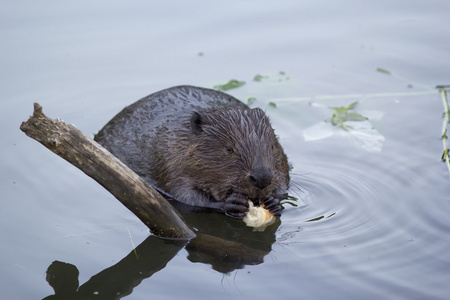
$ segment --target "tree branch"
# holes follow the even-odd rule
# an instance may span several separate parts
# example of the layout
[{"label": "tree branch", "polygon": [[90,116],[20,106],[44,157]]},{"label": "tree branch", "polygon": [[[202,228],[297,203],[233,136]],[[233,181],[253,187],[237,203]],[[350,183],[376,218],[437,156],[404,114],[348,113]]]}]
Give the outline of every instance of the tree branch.
[{"label": "tree branch", "polygon": [[93,140],[88,137],[75,127],[60,120],[52,120],[42,113],[42,107],[35,102],[33,115],[19,127],[25,134],[41,143],[50,150],[75,166],[99,183],[111,193],[143,222],[147,225],[152,233],[161,237],[172,238],[182,238],[186,239],[193,238],[195,235],[182,220],[180,216],[168,202],[154,189],[133,171],[104,148]]}]

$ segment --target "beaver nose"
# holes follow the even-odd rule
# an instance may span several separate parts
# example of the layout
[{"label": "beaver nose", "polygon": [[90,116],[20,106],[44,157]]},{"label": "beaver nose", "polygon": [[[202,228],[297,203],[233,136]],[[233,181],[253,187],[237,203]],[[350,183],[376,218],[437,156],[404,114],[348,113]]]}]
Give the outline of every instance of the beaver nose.
[{"label": "beaver nose", "polygon": [[264,189],[266,187],[271,183],[273,175],[271,170],[267,168],[263,167],[258,167],[254,169],[250,175],[250,180],[251,184],[260,189]]}]

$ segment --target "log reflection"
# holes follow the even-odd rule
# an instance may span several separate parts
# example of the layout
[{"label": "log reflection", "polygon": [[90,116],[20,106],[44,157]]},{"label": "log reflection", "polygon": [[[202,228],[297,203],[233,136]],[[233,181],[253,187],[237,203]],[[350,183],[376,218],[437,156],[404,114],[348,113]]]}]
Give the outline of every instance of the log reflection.
[{"label": "log reflection", "polygon": [[240,220],[235,220],[215,212],[194,212],[181,207],[177,208],[191,228],[195,228],[197,236],[189,241],[164,239],[154,236],[150,236],[118,263],[104,270],[90,278],[87,282],[78,287],[78,270],[74,265],[56,261],[51,264],[47,271],[47,281],[53,288],[56,294],[43,298],[47,300],[52,299],[120,299],[132,293],[133,289],[143,280],[150,277],[155,273],[163,269],[167,264],[181,249],[185,248],[188,253],[188,258],[191,262],[209,264],[214,270],[224,273],[228,273],[234,270],[243,268],[247,265],[255,265],[263,263],[265,256],[271,251],[272,245],[276,239],[275,233],[281,222],[279,218],[263,232],[258,232],[248,227]]}]

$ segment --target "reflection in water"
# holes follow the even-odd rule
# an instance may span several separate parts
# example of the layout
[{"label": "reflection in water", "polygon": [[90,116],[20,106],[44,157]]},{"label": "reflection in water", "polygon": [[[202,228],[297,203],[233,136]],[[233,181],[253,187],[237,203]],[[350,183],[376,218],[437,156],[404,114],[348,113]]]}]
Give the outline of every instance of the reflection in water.
[{"label": "reflection in water", "polygon": [[78,269],[74,265],[58,261],[54,261],[47,269],[47,274],[46,279],[49,284],[55,291],[55,295],[49,296],[44,299],[76,299],[77,291],[79,284],[78,278],[79,274]]},{"label": "reflection in water", "polygon": [[186,241],[162,239],[154,236],[149,236],[146,240],[119,262],[115,265],[106,269],[92,277],[85,283],[78,288],[78,271],[76,267],[72,265],[56,261],[51,264],[47,271],[47,280],[54,290],[56,295],[49,296],[43,299],[119,299],[127,295],[131,294],[132,290],[144,279],[149,277],[166,266],[166,265],[179,251],[185,245]]},{"label": "reflection in water", "polygon": [[189,254],[188,259],[193,262],[199,262],[212,265],[213,269],[222,273],[229,273],[236,269],[242,269],[246,265],[256,265],[262,263],[264,257],[272,250],[272,245],[276,239],[276,231],[281,223],[278,217],[273,224],[269,226],[263,231],[256,231],[252,228],[246,226],[243,221],[233,219],[222,214],[211,211],[209,212],[200,213],[181,203],[172,203],[182,215],[187,224],[197,230],[197,237],[193,239],[187,244],[186,249]]},{"label": "reflection in water", "polygon": [[[197,237],[193,239],[187,244],[186,249],[189,254],[188,259],[192,262],[198,262],[212,265],[213,269],[222,273],[228,273],[234,270],[244,268],[245,265],[255,265],[263,263],[263,257],[270,253],[272,246],[276,239],[275,233],[281,222],[279,218],[263,232],[255,231],[251,228],[245,226],[244,222],[231,219],[225,216],[214,213],[209,217],[218,219],[214,228],[210,222],[200,230]],[[198,219],[203,221],[203,217]]]},{"label": "reflection in water", "polygon": [[254,265],[261,264],[264,258],[271,250],[276,238],[275,233],[281,222],[279,218],[262,232],[248,227],[240,220],[236,220],[215,212],[203,212],[193,211],[181,204],[175,204],[188,225],[196,229],[197,236],[190,241],[165,239],[154,236],[150,236],[117,264],[95,275],[88,281],[79,287],[78,277],[79,271],[74,265],[57,261],[53,262],[47,269],[47,280],[56,293],[43,299],[119,299],[132,293],[133,288],[140,284],[143,279],[150,277],[155,273],[163,269],[170,260],[184,247],[189,252],[188,259],[192,262],[210,264],[214,270],[224,273],[228,273],[236,269],[242,269],[246,265]]}]

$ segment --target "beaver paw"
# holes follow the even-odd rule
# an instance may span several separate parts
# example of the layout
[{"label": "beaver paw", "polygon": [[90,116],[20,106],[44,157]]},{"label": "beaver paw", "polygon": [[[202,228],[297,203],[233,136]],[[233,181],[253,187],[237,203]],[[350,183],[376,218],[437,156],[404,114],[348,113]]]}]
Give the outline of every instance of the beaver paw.
[{"label": "beaver paw", "polygon": [[279,199],[272,196],[269,196],[262,201],[262,204],[264,204],[264,208],[268,210],[269,210],[270,213],[276,216],[282,215],[281,214],[281,210],[282,212],[283,208],[280,204],[280,200]]},{"label": "beaver paw", "polygon": [[228,216],[238,219],[243,219],[246,215],[249,209],[249,206],[247,198],[244,195],[236,193],[232,193],[226,200],[225,203],[225,214]]}]

